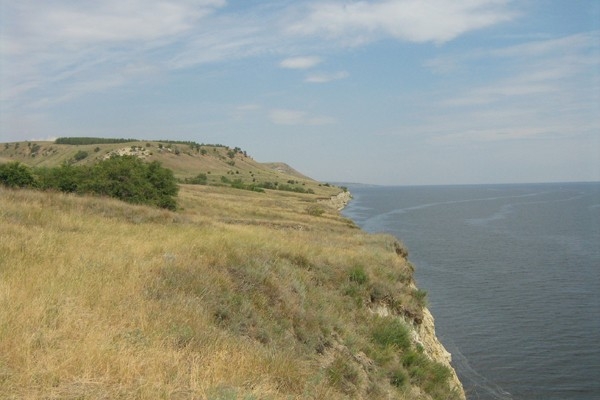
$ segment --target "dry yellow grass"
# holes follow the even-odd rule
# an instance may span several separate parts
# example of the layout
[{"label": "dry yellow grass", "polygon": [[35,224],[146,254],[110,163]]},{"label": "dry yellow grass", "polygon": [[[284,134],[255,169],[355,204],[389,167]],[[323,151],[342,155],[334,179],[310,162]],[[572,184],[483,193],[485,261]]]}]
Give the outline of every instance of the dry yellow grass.
[{"label": "dry yellow grass", "polygon": [[[418,315],[420,306],[411,294],[412,267],[395,253],[395,240],[385,235],[367,235],[325,205],[323,216],[311,216],[305,209],[316,201],[314,196],[278,192],[258,193],[231,189],[183,185],[179,200],[183,210],[176,213],[123,203],[116,200],[0,188],[0,397],[12,399],[160,399],[313,399],[414,397],[408,386],[399,389],[390,384],[386,364],[362,360],[375,357],[377,351],[370,339],[370,301],[384,302],[407,315]],[[354,267],[364,270],[369,284],[355,283],[348,277]],[[332,379],[333,360],[349,371],[340,380]]]}]

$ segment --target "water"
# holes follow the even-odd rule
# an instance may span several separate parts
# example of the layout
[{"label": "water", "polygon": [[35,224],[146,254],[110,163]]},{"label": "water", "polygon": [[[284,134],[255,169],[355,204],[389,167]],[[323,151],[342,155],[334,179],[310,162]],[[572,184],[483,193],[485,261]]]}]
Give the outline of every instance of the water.
[{"label": "water", "polygon": [[342,212],[368,232],[388,232],[402,240],[408,247],[411,261],[416,267],[417,285],[428,292],[430,308],[435,318],[438,337],[453,356],[453,363],[470,399],[600,399],[600,183],[402,187],[369,187],[348,185],[355,199]]}]

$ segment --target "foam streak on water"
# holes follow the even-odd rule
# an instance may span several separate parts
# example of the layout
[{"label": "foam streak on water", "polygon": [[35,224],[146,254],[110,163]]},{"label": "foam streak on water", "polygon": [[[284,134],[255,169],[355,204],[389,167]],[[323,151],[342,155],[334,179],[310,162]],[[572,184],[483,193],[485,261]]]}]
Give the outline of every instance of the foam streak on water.
[{"label": "foam streak on water", "polygon": [[355,198],[343,212],[368,232],[390,232],[408,244],[411,260],[415,265],[418,285],[429,292],[430,307],[436,319],[436,330],[441,340],[453,355],[454,364],[470,399],[600,399],[600,183],[573,184],[499,185],[416,187],[365,187],[348,185]]}]

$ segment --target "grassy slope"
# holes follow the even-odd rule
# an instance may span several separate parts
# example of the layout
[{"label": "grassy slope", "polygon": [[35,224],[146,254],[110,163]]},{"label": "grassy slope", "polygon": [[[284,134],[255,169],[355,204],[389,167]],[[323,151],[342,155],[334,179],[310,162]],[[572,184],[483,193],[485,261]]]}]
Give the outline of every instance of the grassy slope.
[{"label": "grassy slope", "polygon": [[[238,179],[247,184],[254,182],[268,182],[285,184],[290,180],[297,181],[299,186],[305,189],[311,189],[317,194],[324,196],[331,196],[339,190],[325,186],[299,173],[283,163],[260,163],[241,153],[237,153],[232,159],[228,155],[229,148],[225,147],[204,146],[199,150],[183,144],[172,144],[149,141],[113,144],[75,145],[64,145],[40,141],[37,142],[0,143],[0,162],[19,161],[31,166],[45,166],[50,167],[57,166],[64,162],[72,161],[77,152],[84,151],[90,154],[84,159],[73,164],[77,165],[94,163],[113,152],[120,149],[130,149],[133,145],[137,148],[143,147],[151,155],[145,156],[148,161],[158,160],[165,167],[173,170],[177,178],[190,178],[202,173],[207,174],[209,184],[220,184],[222,175],[232,181]],[[200,153],[204,150],[205,154]]]},{"label": "grassy slope", "polygon": [[[402,337],[403,328],[422,318],[423,296],[413,285],[412,268],[395,238],[385,235],[367,235],[325,203],[317,203],[323,212],[320,216],[311,215],[318,199],[337,190],[307,182],[321,192],[314,195],[275,191],[260,193],[213,186],[182,185],[178,200],[180,211],[172,212],[127,204],[115,200],[0,188],[0,377],[0,398],[132,398],[147,399],[162,398],[253,399],[430,398],[422,393],[427,390],[434,398],[454,398],[445,382],[445,369],[424,361],[410,335]],[[396,316],[378,317],[372,310],[388,309]]]}]

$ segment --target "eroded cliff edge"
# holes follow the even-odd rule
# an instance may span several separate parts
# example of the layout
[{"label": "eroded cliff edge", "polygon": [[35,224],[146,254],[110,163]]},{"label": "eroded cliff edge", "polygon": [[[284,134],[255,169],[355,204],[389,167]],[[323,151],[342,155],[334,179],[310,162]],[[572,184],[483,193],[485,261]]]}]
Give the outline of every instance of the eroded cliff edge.
[{"label": "eroded cliff edge", "polygon": [[335,207],[317,203],[317,195],[274,190],[264,193],[221,187],[182,185],[178,199],[182,209],[176,212],[125,203],[112,199],[25,190],[0,190],[2,241],[5,257],[0,259],[5,289],[0,299],[5,325],[15,329],[0,331],[0,349],[7,362],[1,368],[0,392],[8,398],[152,398],[365,399],[464,399],[464,393],[453,382],[446,352],[438,344],[422,292],[414,286],[413,271],[402,243],[390,235],[368,234],[340,214]]},{"label": "eroded cliff edge", "polygon": [[[460,399],[466,399],[466,395],[464,389],[452,364],[452,355],[443,345],[439,340],[436,334],[434,318],[429,309],[425,306],[416,311],[407,309],[403,307],[398,310],[394,310],[389,303],[389,299],[384,299],[381,301],[374,301],[369,305],[372,312],[383,317],[392,317],[399,318],[411,328],[412,341],[418,346],[429,359],[446,367],[451,372],[448,381],[450,390],[456,394]],[[340,211],[344,209],[352,199],[352,195],[348,190],[330,198],[330,205]],[[393,246],[396,253],[403,261],[406,264],[413,268],[408,258],[408,252],[404,246],[400,241],[394,241]],[[420,399],[423,394],[419,389],[413,386],[410,395]],[[408,284],[413,290],[419,291],[412,276]]]}]

